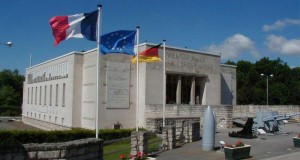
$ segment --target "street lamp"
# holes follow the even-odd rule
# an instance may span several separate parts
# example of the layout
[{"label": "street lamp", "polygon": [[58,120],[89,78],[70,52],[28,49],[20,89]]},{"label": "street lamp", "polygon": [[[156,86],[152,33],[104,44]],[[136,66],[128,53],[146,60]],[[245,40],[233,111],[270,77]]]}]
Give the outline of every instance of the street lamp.
[{"label": "street lamp", "polygon": [[4,43],[2,43],[0,42],[1,45],[5,45],[9,47],[12,47],[13,45],[13,43],[9,41],[10,42]]},{"label": "street lamp", "polygon": [[273,77],[273,74],[267,75],[266,75],[262,73],[261,76],[266,76],[267,78],[267,106],[268,104],[268,79],[269,77]]}]

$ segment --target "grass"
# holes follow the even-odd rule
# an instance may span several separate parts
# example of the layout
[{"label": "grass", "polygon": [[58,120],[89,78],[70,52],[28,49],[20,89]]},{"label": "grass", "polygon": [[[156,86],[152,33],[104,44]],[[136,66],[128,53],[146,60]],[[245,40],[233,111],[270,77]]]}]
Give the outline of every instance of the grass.
[{"label": "grass", "polygon": [[[129,156],[131,148],[131,144],[130,140],[123,140],[111,144],[105,145],[103,150],[104,158],[106,160],[118,160],[120,154],[124,154],[127,156]],[[153,137],[148,141],[149,147],[148,145],[148,150],[151,151],[158,150],[160,145],[161,145],[162,141],[162,139],[158,137]]]}]

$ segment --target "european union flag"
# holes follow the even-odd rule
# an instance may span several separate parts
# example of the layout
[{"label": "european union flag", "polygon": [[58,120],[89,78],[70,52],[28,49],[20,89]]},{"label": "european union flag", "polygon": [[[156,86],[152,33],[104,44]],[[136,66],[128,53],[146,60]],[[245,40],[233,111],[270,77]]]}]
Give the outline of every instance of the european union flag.
[{"label": "european union flag", "polygon": [[118,31],[112,32],[101,36],[101,50],[102,54],[117,53],[122,53],[131,55],[135,55],[134,52],[135,38],[136,32],[134,29],[133,31],[129,30],[120,30]]}]

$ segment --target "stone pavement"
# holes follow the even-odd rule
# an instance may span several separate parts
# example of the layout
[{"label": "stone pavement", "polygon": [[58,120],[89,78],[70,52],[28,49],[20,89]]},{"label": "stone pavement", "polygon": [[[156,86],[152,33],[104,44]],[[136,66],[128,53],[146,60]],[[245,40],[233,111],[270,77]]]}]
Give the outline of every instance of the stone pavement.
[{"label": "stone pavement", "polygon": [[201,140],[192,143],[186,144],[173,150],[166,151],[161,153],[157,156],[157,160],[222,160],[226,158],[223,152],[220,148],[220,144],[219,141],[224,141],[227,143],[234,144],[238,140],[240,140],[246,144],[251,144],[251,148],[250,157],[246,159],[251,160],[261,159],[270,160],[282,160],[280,159],[289,160],[295,160],[300,159],[300,148],[294,148],[292,138],[296,136],[300,131],[300,126],[296,123],[286,125],[286,131],[290,134],[284,135],[280,134],[276,135],[258,135],[258,138],[254,139],[245,139],[233,138],[228,136],[228,132],[241,130],[241,128],[225,129],[217,129],[215,144],[216,150],[214,151],[202,151],[202,147]]},{"label": "stone pavement", "polygon": [[40,130],[36,128],[25,124],[21,121],[21,117],[0,117],[0,131],[3,130]]}]

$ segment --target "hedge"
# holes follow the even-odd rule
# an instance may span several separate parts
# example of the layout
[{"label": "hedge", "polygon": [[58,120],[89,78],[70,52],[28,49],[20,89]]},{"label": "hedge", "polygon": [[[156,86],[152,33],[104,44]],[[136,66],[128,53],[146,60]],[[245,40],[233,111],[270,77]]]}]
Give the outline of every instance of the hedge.
[{"label": "hedge", "polygon": [[[48,143],[63,142],[70,141],[78,139],[82,139],[86,138],[95,137],[95,131],[90,130],[78,129],[71,129],[73,130],[55,131],[43,131],[39,130],[25,131],[16,130],[8,131],[9,130],[0,131],[0,146],[12,145],[16,144],[37,143]],[[121,129],[117,130],[111,129],[103,129],[99,131],[99,138],[106,140],[118,139],[130,136],[132,131],[134,131],[134,129]]]}]

